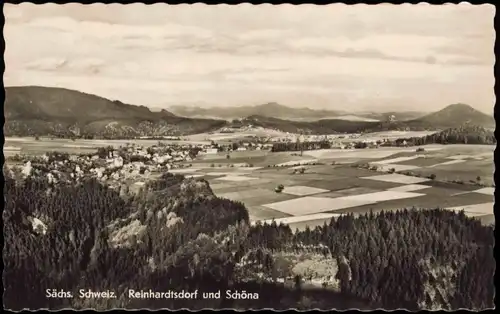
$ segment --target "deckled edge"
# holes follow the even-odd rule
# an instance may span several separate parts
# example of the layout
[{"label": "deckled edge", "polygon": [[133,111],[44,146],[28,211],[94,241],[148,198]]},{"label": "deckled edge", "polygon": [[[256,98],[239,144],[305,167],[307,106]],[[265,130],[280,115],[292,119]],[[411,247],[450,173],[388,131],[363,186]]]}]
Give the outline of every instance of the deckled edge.
[{"label": "deckled edge", "polygon": [[[201,2],[187,3],[183,1],[166,1],[147,3],[134,1],[125,3],[121,2],[112,2],[108,3],[87,1],[72,2],[54,1],[38,3],[35,1],[23,1],[16,0],[8,2],[10,5],[23,3],[40,4],[77,4],[86,5],[99,4],[103,5],[110,4],[119,4],[123,5],[136,4],[152,5],[161,3],[179,5],[185,4],[190,5],[238,5],[242,4],[251,5],[300,5],[304,6],[309,5],[325,5],[342,3],[350,5],[409,4],[409,5],[422,4],[438,5],[449,4],[490,5],[495,9],[494,24],[496,34],[496,25],[500,18],[497,17],[496,6],[488,2],[476,3],[472,4],[466,1],[444,2],[427,2],[423,1],[419,2],[407,1],[382,1],[375,3],[366,3],[362,2],[353,4],[347,2],[337,2],[325,4],[321,1],[317,2],[308,2],[297,4],[293,4],[288,2],[276,1],[271,2],[263,1],[248,1],[236,3],[214,2],[209,3]],[[354,308],[343,310],[334,309],[328,310],[317,309],[301,310],[296,308],[292,308],[285,310],[276,310],[271,308],[238,310],[230,308],[215,309],[211,308],[206,308],[198,310],[192,310],[187,308],[175,309],[169,309],[167,308],[155,309],[144,308],[138,309],[112,308],[114,309],[102,310],[98,312],[105,312],[118,310],[127,311],[156,311],[165,310],[174,312],[179,311],[197,312],[202,311],[233,311],[237,312],[248,311],[252,312],[263,311],[283,312],[287,311],[304,312],[309,311],[328,312],[332,311],[339,312],[355,311],[362,312],[380,311],[389,312],[400,311],[413,312],[409,310],[401,308],[392,310],[388,310],[381,308],[366,310],[362,310]],[[5,24],[4,7],[5,3],[2,1],[0,5],[2,9],[2,14],[0,14],[0,29],[2,35],[0,45],[2,56],[0,67],[2,73],[1,88],[2,112],[4,112],[5,96],[5,88],[3,80],[5,72],[5,59],[4,61],[5,47],[4,28]],[[78,309],[70,308],[66,308],[55,310],[41,308],[36,310],[30,309],[25,309],[17,311],[8,310],[15,313],[20,312],[37,312],[41,310],[50,312],[69,311],[83,311],[92,310],[97,311],[93,308]],[[494,160],[495,168],[494,172],[495,192],[495,203],[494,207],[495,223],[497,215],[496,191],[497,173],[496,168],[497,160],[498,144],[494,153]],[[1,131],[2,150],[1,159],[2,169],[5,162],[3,150],[5,139],[3,130],[5,122],[4,113],[1,118],[2,129]],[[494,71],[495,83],[494,87],[495,99],[495,107],[494,116],[496,122],[497,120],[496,102],[497,96],[497,88],[496,75],[498,67],[495,57]],[[3,252],[4,248],[4,244],[2,241],[2,281],[1,285],[3,297],[5,292],[3,284],[4,278],[4,257]],[[3,212],[5,205],[5,197],[2,197],[2,216],[1,223],[2,231],[4,231],[3,220]],[[4,181],[3,169],[1,175],[1,187],[3,192],[5,179]],[[498,142],[498,137],[500,130],[495,127],[494,135]],[[494,256],[496,261],[498,250],[495,242],[494,249]],[[495,56],[499,47],[495,38],[495,44],[494,46]],[[424,310],[431,312],[439,311],[446,312],[453,312],[450,310]],[[497,283],[498,275],[495,268],[494,282]],[[469,309],[462,308],[456,310],[463,311],[476,312]],[[495,241],[498,234],[495,227]],[[495,306],[497,297],[495,292]]]}]

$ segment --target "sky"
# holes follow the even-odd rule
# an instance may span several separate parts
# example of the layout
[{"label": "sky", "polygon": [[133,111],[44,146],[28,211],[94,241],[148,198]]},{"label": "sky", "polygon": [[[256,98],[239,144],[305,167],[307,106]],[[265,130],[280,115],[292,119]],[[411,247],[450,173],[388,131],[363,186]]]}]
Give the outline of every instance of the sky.
[{"label": "sky", "polygon": [[292,107],[358,111],[400,110],[433,111],[454,103],[465,103],[485,112],[492,112],[495,103],[494,86],[494,5],[454,5],[354,5],[334,4],[326,6],[304,5],[229,5],[105,4],[42,4],[23,3],[18,5],[4,4],[5,21],[4,36],[6,43],[4,85],[9,86],[34,85],[69,88],[132,104],[158,108],[180,105],[193,106],[230,106],[253,105],[275,102]]}]

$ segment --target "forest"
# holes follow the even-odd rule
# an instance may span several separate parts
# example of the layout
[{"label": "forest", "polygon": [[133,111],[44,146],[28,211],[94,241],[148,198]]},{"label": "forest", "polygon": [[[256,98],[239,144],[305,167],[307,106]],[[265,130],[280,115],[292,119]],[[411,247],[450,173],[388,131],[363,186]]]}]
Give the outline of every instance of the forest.
[{"label": "forest", "polygon": [[465,125],[458,128],[452,128],[422,137],[418,137],[404,138],[396,140],[394,144],[397,146],[401,146],[403,142],[410,146],[417,146],[429,144],[471,144],[492,145],[496,144],[496,139],[494,133],[482,127]]},{"label": "forest", "polygon": [[[149,182],[136,194],[116,190],[88,177],[77,183],[51,183],[43,177],[29,177],[21,181],[6,176],[4,190],[5,199],[4,226],[5,245],[4,254],[4,300],[6,308],[12,310],[48,308],[53,310],[65,308],[93,308],[99,310],[114,308],[163,308],[178,309],[227,308],[246,309],[273,308],[278,309],[299,308],[344,309],[353,308],[459,309],[484,309],[493,307],[495,260],[493,256],[493,227],[484,225],[464,214],[437,209],[422,210],[405,209],[395,212],[370,213],[356,217],[352,215],[342,216],[320,227],[295,232],[283,224],[250,224],[248,212],[243,204],[216,197],[204,179],[186,179],[182,176],[165,173],[159,179]],[[329,265],[336,265],[335,278],[339,289],[305,287],[307,278],[294,270],[290,256],[304,256],[308,254],[321,257]],[[235,290],[259,293],[259,299],[136,299],[128,298],[127,289],[163,291],[196,291]],[[116,292],[116,299],[82,299],[77,296],[78,289]],[[46,289],[73,291],[74,298],[47,298]]]}]

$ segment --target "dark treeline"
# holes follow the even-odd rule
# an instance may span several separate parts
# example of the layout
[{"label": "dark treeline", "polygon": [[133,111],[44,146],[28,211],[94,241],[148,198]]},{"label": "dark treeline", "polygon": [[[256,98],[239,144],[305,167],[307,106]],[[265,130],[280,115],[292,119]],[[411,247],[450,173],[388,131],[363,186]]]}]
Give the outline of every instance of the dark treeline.
[{"label": "dark treeline", "polygon": [[405,141],[407,145],[416,146],[430,144],[474,144],[491,145],[496,144],[496,139],[494,133],[483,128],[484,127],[472,126],[463,126],[458,128],[452,128],[436,133],[421,137],[404,138],[396,140],[395,143],[398,147]]},{"label": "dark treeline", "polygon": [[[248,213],[243,204],[215,197],[206,181],[191,179],[178,175],[165,174],[157,180],[147,183],[138,194],[123,194],[92,179],[84,179],[76,184],[50,183],[43,177],[29,177],[21,182],[7,177],[4,191],[6,204],[4,216],[5,230],[4,270],[5,306],[10,309],[35,308],[61,309],[66,307],[106,309],[118,307],[127,308],[257,308],[272,307],[277,309],[318,307],[323,308],[403,307],[413,309],[437,306],[452,309],[463,307],[481,309],[492,306],[494,265],[492,227],[486,227],[464,215],[440,210],[390,212],[359,217],[346,216],[317,229],[294,233],[288,226],[274,224],[250,226]],[[301,277],[282,269],[276,253],[287,251],[298,253],[313,250],[339,265],[337,277],[340,281],[341,294],[323,289],[301,289]],[[132,299],[127,297],[127,289],[165,291],[169,290],[204,291],[235,289],[261,293],[259,300],[201,299],[195,301],[187,299]],[[78,289],[98,291],[116,291],[117,299],[78,299]],[[46,298],[46,289],[73,291],[75,298]],[[295,286],[288,287],[278,282],[277,278],[290,279],[295,280]],[[436,293],[435,286],[445,284],[444,293]],[[257,272],[262,272],[267,280],[255,278]],[[440,272],[447,274],[446,278],[430,275]],[[39,222],[44,223],[36,229],[32,227]]]},{"label": "dark treeline", "polygon": [[273,143],[273,145],[271,151],[273,152],[296,151],[301,151],[321,149],[327,149],[331,148],[331,144],[327,141],[317,141],[311,142],[313,141],[309,142],[291,142]]},{"label": "dark treeline", "polygon": [[299,251],[302,245],[312,247],[323,243],[326,247],[318,250],[338,260],[338,265],[347,264],[349,275],[340,275],[340,287],[342,292],[381,304],[385,308],[403,308],[411,310],[426,308],[441,307],[445,309],[484,309],[493,307],[495,262],[493,254],[494,239],[493,228],[484,226],[479,221],[468,218],[463,212],[459,213],[439,209],[423,211],[407,209],[395,212],[382,212],[375,214],[371,213],[355,218],[351,215],[343,216],[321,227],[296,233],[292,236],[288,226],[259,226],[259,230],[254,230],[251,238],[252,246],[261,246],[271,250],[279,250],[285,245]]}]

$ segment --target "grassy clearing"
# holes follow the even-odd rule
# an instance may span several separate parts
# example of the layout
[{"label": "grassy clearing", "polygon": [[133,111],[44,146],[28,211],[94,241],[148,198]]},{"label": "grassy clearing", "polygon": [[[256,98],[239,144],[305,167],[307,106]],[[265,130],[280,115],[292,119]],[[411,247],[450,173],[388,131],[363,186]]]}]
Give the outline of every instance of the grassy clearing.
[{"label": "grassy clearing", "polygon": [[213,191],[217,193],[225,193],[241,191],[247,189],[253,189],[259,187],[263,188],[269,186],[274,189],[275,185],[270,185],[271,180],[263,179],[257,179],[255,180],[234,182],[220,180],[209,178],[207,178]]},{"label": "grassy clearing", "polygon": [[435,181],[430,181],[422,183],[422,185],[426,185],[433,189],[428,192],[428,193],[432,194],[439,193],[447,193],[448,190],[450,194],[455,194],[461,192],[470,192],[476,190],[478,190],[478,187],[473,185],[464,184],[460,184],[449,182],[436,181],[434,180]]},{"label": "grassy clearing", "polygon": [[471,160],[458,164],[441,166],[432,168],[423,168],[412,170],[411,171],[424,177],[434,174],[436,175],[436,180],[445,181],[455,181],[469,184],[477,182],[477,177],[481,177],[481,183],[488,185],[492,185],[494,182],[493,177],[494,165],[491,161],[483,160]]},{"label": "grassy clearing", "polygon": [[250,205],[248,206],[259,205],[263,205],[265,204],[278,202],[290,200],[297,198],[296,196],[284,193],[275,193],[274,188],[268,190],[273,193],[265,194],[251,198],[244,199],[244,203]]},{"label": "grassy clearing", "polygon": [[219,197],[221,197],[234,200],[243,200],[262,197],[266,197],[280,195],[271,189],[256,188],[254,189],[246,189],[238,191],[218,194]]},{"label": "grassy clearing", "polygon": [[494,196],[495,188],[491,187],[485,187],[487,188],[483,188],[476,190],[474,190],[474,193],[479,193],[487,195]]},{"label": "grassy clearing", "polygon": [[383,202],[391,200],[403,199],[420,197],[425,195],[425,194],[409,192],[395,191],[381,191],[377,192],[357,195],[343,196],[334,200],[343,200],[365,202],[363,201],[370,202],[368,201],[379,202]]},{"label": "grassy clearing", "polygon": [[333,180],[322,180],[308,181],[305,185],[324,189],[329,190],[335,192],[342,190],[356,188],[364,188],[378,190],[385,190],[396,187],[402,185],[398,183],[380,181],[374,180],[369,180],[353,177],[348,177],[346,178],[340,178]]},{"label": "grassy clearing", "polygon": [[193,173],[198,171],[201,169],[193,168],[183,168],[179,169],[172,169],[167,172],[169,172],[175,174],[184,174]]},{"label": "grassy clearing", "polygon": [[377,171],[382,172],[396,172],[414,170],[420,168],[420,167],[412,165],[408,165],[390,164],[385,164],[381,165],[372,165],[376,167]]},{"label": "grassy clearing", "polygon": [[482,224],[487,225],[494,225],[495,223],[495,216],[494,214],[490,214],[488,215],[480,216],[476,218],[476,219],[480,220]]},{"label": "grassy clearing", "polygon": [[387,149],[362,149],[350,150],[330,149],[310,151],[304,152],[304,155],[308,155],[315,158],[322,159],[350,158],[363,159],[379,159],[386,158],[395,154],[396,153],[401,152],[401,150]]},{"label": "grassy clearing", "polygon": [[395,158],[385,159],[373,162],[375,164],[385,165],[390,164],[400,164],[400,163],[416,159],[418,158],[417,154],[412,156],[397,157]]},{"label": "grassy clearing", "polygon": [[415,184],[425,182],[430,180],[426,178],[421,178],[409,176],[407,176],[399,174],[387,174],[385,175],[373,176],[365,178],[364,179],[381,181],[383,182],[387,182],[403,184]]},{"label": "grassy clearing", "polygon": [[363,187],[353,187],[355,188],[350,188],[338,190],[320,194],[316,195],[319,197],[327,197],[334,198],[353,195],[357,195],[370,193],[379,192],[379,190]]},{"label": "grassy clearing", "polygon": [[389,201],[366,205],[360,206],[352,208],[334,211],[329,211],[332,213],[347,213],[351,212],[361,214],[372,211],[376,212],[385,211],[394,211],[399,209],[415,207],[415,208],[430,209],[438,207],[443,208],[477,204],[482,203],[491,202],[491,198],[489,199],[483,195],[480,194],[471,196],[468,194],[444,197],[441,193],[438,192],[433,194],[427,194],[425,196],[409,199],[389,200]]},{"label": "grassy clearing", "polygon": [[430,156],[428,157],[419,157],[415,159],[404,161],[398,162],[399,165],[411,165],[421,167],[426,167],[438,164],[444,162],[449,161],[449,160],[445,158],[441,158]]},{"label": "grassy clearing", "polygon": [[329,192],[328,190],[305,186],[290,186],[284,188],[283,193],[299,196],[304,196],[322,193]]},{"label": "grassy clearing", "polygon": [[237,182],[244,181],[257,180],[257,178],[243,176],[233,175],[230,175],[223,177],[215,179],[218,180],[226,181]]},{"label": "grassy clearing", "polygon": [[469,213],[480,214],[493,214],[493,208],[494,204],[493,202],[489,202],[487,203],[473,204],[467,205],[463,205],[452,207],[447,209],[451,210],[460,211],[462,210]]},{"label": "grassy clearing", "polygon": [[350,177],[359,178],[379,175],[379,173],[377,173],[368,169],[360,169],[353,166],[355,165],[343,165],[335,169],[335,174],[339,176]]},{"label": "grassy clearing", "polygon": [[246,206],[249,213],[250,220],[253,221],[260,220],[277,219],[286,217],[290,217],[291,215],[262,206],[256,205],[252,206]]},{"label": "grassy clearing", "polygon": [[367,204],[374,203],[374,201],[365,199],[338,199],[315,197],[302,197],[286,201],[268,204],[263,205],[266,207],[283,212],[287,214],[297,216],[334,211],[347,208],[351,208]]},{"label": "grassy clearing", "polygon": [[409,184],[411,185],[405,185],[389,189],[389,191],[408,192],[417,191],[430,188],[426,185],[413,184]]},{"label": "grassy clearing", "polygon": [[157,145],[159,141],[163,143],[188,144],[210,144],[210,141],[185,141],[181,140],[177,141],[172,140],[143,140],[139,139],[117,140],[97,140],[77,139],[74,141],[70,139],[61,139],[55,138],[53,139],[40,137],[39,141],[34,138],[5,138],[5,145],[24,148],[33,147],[54,147],[63,149],[64,147],[73,148],[83,148],[87,147],[90,148],[94,147],[96,148],[104,146],[110,146],[117,147],[126,145],[131,143],[148,147],[148,146]]}]

